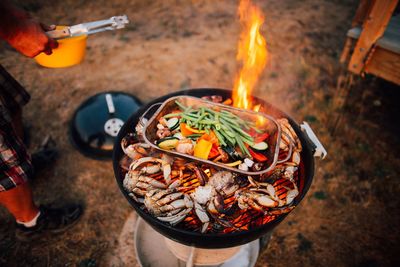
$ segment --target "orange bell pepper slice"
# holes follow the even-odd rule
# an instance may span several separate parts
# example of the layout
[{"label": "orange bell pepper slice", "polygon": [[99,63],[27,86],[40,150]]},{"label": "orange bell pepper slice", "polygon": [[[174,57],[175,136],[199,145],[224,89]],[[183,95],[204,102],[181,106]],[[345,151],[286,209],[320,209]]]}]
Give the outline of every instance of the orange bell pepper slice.
[{"label": "orange bell pepper slice", "polygon": [[215,131],[209,131],[209,134],[205,133],[198,139],[203,139],[217,145],[218,146],[219,146],[218,139],[214,132]]},{"label": "orange bell pepper slice", "polygon": [[183,136],[187,136],[193,134],[193,133],[189,128],[188,130],[188,126],[184,123],[181,123],[180,126],[181,133]]},{"label": "orange bell pepper slice", "polygon": [[212,143],[203,139],[199,140],[198,141],[194,148],[194,156],[200,158],[204,159],[208,159],[208,157],[212,147]]}]

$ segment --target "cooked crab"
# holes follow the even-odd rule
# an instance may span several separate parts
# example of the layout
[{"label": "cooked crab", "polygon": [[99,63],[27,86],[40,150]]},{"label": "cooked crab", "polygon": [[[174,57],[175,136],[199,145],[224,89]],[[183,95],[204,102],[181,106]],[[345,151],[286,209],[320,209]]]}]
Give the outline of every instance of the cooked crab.
[{"label": "cooked crab", "polygon": [[[175,187],[179,184],[175,183],[171,183],[170,174],[171,176],[171,167],[168,163],[163,160],[151,157],[146,157],[133,161],[129,168],[129,170],[126,174],[124,179],[123,184],[126,190],[130,191],[130,196],[139,202],[143,202],[143,198],[148,191],[155,188],[162,189]],[[163,171],[163,176],[165,183],[159,181],[149,176],[150,175]],[[144,164],[148,164],[140,169],[138,167]]]},{"label": "cooked crab", "polygon": [[154,189],[147,192],[145,196],[144,203],[149,212],[160,220],[174,225],[180,222],[189,214],[193,207],[193,203],[191,199],[188,195],[178,191],[173,188],[168,189]]}]

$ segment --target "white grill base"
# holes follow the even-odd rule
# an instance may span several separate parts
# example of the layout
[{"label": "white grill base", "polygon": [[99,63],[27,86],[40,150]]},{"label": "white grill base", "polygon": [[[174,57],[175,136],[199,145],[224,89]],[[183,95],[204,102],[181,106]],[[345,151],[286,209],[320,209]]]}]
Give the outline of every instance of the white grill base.
[{"label": "white grill base", "polygon": [[[192,247],[186,246],[166,238],[154,230],[146,223],[141,218],[136,222],[135,239],[135,246],[136,256],[140,266],[153,267],[180,267],[189,266],[186,262],[191,255]],[[259,239],[242,246],[225,249],[202,249],[194,248],[193,260],[194,266],[200,266],[241,267],[253,267],[256,263],[260,247]]]}]

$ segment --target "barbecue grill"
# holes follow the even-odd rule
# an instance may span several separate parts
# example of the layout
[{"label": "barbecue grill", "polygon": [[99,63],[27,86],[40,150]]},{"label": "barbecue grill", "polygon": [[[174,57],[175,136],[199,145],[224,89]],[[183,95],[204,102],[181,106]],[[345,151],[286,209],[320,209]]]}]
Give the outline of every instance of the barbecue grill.
[{"label": "barbecue grill", "polygon": [[[261,224],[244,231],[223,233],[201,233],[175,227],[160,221],[153,216],[144,211],[137,202],[132,199],[125,190],[123,186],[123,173],[119,165],[124,154],[121,148],[120,143],[124,136],[135,131],[135,127],[145,112],[147,111],[146,116],[151,116],[156,110],[154,104],[162,102],[171,97],[181,95],[185,95],[199,97],[214,95],[219,95],[225,98],[229,98],[232,94],[231,90],[210,88],[205,88],[201,89],[193,89],[176,92],[161,97],[143,106],[129,118],[119,132],[114,148],[113,155],[113,164],[115,176],[119,187],[121,191],[130,204],[142,218],[156,230],[164,236],[168,238],[183,244],[200,248],[225,248],[237,246],[248,243],[259,238],[274,229],[288,214],[275,215],[270,217],[269,221],[262,221]],[[299,170],[299,194],[294,201],[294,205],[297,206],[307,193],[312,182],[314,171],[314,155],[324,156],[326,152],[306,124],[299,126],[294,120],[274,106],[258,98],[254,98],[253,101],[258,104],[262,104],[263,108],[271,115],[278,118],[284,117],[288,119],[299,138],[303,148],[301,154],[301,162]],[[256,212],[248,212],[240,218],[242,225],[249,224],[253,221],[258,219],[253,216],[258,216]],[[259,220],[264,220],[261,214]],[[302,131],[303,126],[307,133]]]}]

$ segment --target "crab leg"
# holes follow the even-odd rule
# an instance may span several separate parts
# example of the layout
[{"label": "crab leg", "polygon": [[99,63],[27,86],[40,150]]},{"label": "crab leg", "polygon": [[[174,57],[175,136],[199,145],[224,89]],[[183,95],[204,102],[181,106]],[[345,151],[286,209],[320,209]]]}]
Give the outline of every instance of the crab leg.
[{"label": "crab leg", "polygon": [[134,188],[133,190],[132,188],[132,193],[133,193],[140,196],[144,196],[146,195],[146,191],[138,188]]},{"label": "crab leg", "polygon": [[184,194],[180,192],[176,192],[178,193],[174,193],[170,194],[163,198],[155,202],[159,205],[162,206],[171,202],[179,198]]},{"label": "crab leg", "polygon": [[204,224],[203,225],[201,229],[202,234],[203,233],[207,230],[209,223],[209,218],[206,212],[201,205],[194,201],[195,212],[200,221]]},{"label": "crab leg", "polygon": [[163,161],[162,165],[163,169],[163,173],[164,179],[165,180],[167,185],[169,185],[171,182],[171,177],[170,179],[171,173],[171,165],[164,161]]},{"label": "crab leg", "polygon": [[168,188],[171,189],[176,189],[181,183],[182,182],[178,179],[176,180],[170,184],[169,184]]},{"label": "crab leg", "polygon": [[150,177],[146,176],[139,176],[138,180],[140,181],[137,184],[139,185],[140,182],[146,183],[150,185],[151,186],[159,188],[164,188],[168,187],[164,184]]},{"label": "crab leg", "polygon": [[159,165],[157,163],[156,165],[152,165],[143,167],[140,172],[143,173],[150,174],[154,174],[160,171],[161,169]]},{"label": "crab leg", "polygon": [[164,196],[169,194],[172,193],[176,192],[176,190],[174,189],[167,189],[165,190],[156,190],[150,191],[148,195],[147,196],[152,198],[154,201],[158,201],[159,200]]},{"label": "crab leg", "polygon": [[186,209],[185,209],[176,214],[171,216],[157,217],[160,221],[168,222],[172,225],[178,224],[180,222],[185,218],[186,218],[187,214],[192,210],[192,208],[188,208]]}]

